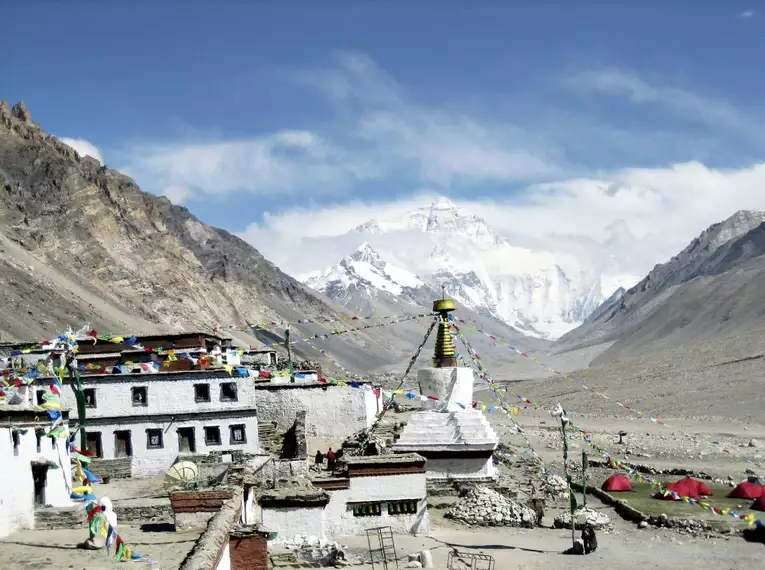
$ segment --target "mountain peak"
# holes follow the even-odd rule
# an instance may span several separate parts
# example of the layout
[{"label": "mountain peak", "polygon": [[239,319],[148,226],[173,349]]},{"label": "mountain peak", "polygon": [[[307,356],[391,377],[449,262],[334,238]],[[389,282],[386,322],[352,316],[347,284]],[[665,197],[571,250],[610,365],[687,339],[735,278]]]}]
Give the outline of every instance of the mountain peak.
[{"label": "mountain peak", "polygon": [[484,219],[460,207],[447,197],[441,195],[428,205],[419,207],[397,216],[380,219],[372,219],[356,227],[356,232],[376,235],[401,231],[418,231],[426,233],[450,233],[454,237],[461,237],[482,245],[495,245],[503,242],[502,238],[489,228]]},{"label": "mountain peak", "polygon": [[369,243],[365,241],[349,256],[351,260],[366,262],[371,264],[382,261],[379,254],[373,249]]},{"label": "mountain peak", "polygon": [[453,210],[457,209],[457,205],[453,201],[447,197],[443,196],[439,196],[432,202],[429,209],[432,210]]}]

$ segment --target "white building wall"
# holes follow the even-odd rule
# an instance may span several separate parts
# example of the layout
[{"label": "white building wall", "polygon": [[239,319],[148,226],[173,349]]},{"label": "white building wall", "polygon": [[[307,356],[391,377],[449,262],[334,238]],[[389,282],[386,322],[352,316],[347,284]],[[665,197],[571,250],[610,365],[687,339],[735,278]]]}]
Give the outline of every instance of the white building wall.
[{"label": "white building wall", "polygon": [[57,507],[67,507],[73,504],[70,498],[71,490],[71,469],[70,456],[66,449],[65,440],[56,438],[54,447],[50,438],[42,437],[39,453],[37,449],[37,440],[34,426],[20,426],[28,430],[26,434],[19,434],[19,444],[15,453],[11,428],[0,428],[0,457],[2,461],[0,472],[0,508],[0,539],[22,528],[34,529],[34,483],[31,466],[31,461],[39,459],[50,460],[59,465],[58,469],[49,468],[47,472],[45,492],[45,504]]},{"label": "white building wall", "polygon": [[[130,431],[132,448],[132,476],[137,478],[148,477],[162,473],[168,469],[180,455],[177,429],[182,428],[194,428],[196,451],[191,455],[204,454],[221,451],[239,451],[250,454],[259,453],[258,429],[257,419],[254,415],[249,417],[231,418],[223,416],[203,420],[167,421],[159,423],[154,421],[138,422],[111,423],[107,425],[89,424],[87,428],[88,433],[101,433],[103,455],[102,459],[116,459],[116,431]],[[163,429],[163,448],[159,449],[148,448],[147,429]],[[245,425],[246,444],[230,444],[230,429],[231,425]],[[221,445],[206,445],[205,440],[204,427],[219,426],[221,437]]]},{"label": "white building wall", "polygon": [[279,533],[273,542],[282,542],[292,540],[297,536],[312,537],[319,539],[326,539],[325,528],[325,519],[324,508],[320,507],[305,508],[301,507],[262,507],[262,525],[271,532]]},{"label": "white building wall", "polygon": [[269,387],[255,390],[260,421],[267,422],[275,421],[281,429],[287,430],[293,425],[297,411],[306,410],[306,436],[325,439],[344,438],[354,432],[368,427],[374,420],[373,403],[374,395],[370,389],[328,385],[323,387],[287,387],[281,388]]},{"label": "white building wall", "polygon": [[[325,510],[324,516],[326,533],[329,540],[339,536],[363,534],[366,529],[378,526],[391,526],[394,533],[401,534],[427,534],[429,530],[429,518],[427,513],[426,484],[425,473],[396,475],[362,477],[350,478],[350,489],[329,491],[331,499]],[[375,502],[405,500],[408,499],[418,500],[418,509],[415,515],[388,514],[387,505],[382,505],[381,516],[373,516],[355,517],[349,504],[364,502]]]},{"label": "white building wall", "polygon": [[487,458],[462,458],[458,459],[454,458],[430,458],[427,462],[427,479],[430,481],[438,481],[469,480],[474,481],[483,479],[490,480],[496,478],[496,470],[491,457]]},{"label": "white building wall", "polygon": [[[82,376],[83,389],[95,389],[96,407],[87,409],[87,417],[93,419],[103,417],[126,416],[151,416],[161,414],[211,412],[229,410],[253,409],[257,404],[251,378],[223,375],[208,375],[196,372],[186,374],[180,373],[119,375],[92,377]],[[220,385],[232,382],[237,383],[237,401],[220,401]],[[62,389],[62,395],[71,411],[71,417],[77,417],[76,400],[72,389],[67,382]],[[194,384],[210,384],[210,402],[196,402]],[[147,405],[133,405],[131,387],[147,387]],[[45,387],[38,384],[37,389]]]},{"label": "white building wall", "polygon": [[418,370],[418,381],[422,395],[437,397],[439,401],[427,400],[422,408],[426,410],[439,409],[447,402],[449,411],[456,411],[462,409],[457,403],[469,408],[473,400],[473,390],[474,378],[472,369],[464,367],[449,367],[445,368],[427,368]]}]

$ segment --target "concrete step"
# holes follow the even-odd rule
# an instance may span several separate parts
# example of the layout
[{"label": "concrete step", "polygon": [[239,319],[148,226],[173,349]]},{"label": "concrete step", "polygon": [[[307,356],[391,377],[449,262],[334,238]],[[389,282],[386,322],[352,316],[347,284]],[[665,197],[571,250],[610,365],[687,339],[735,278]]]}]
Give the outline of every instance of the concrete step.
[{"label": "concrete step", "polygon": [[87,516],[85,509],[79,505],[72,507],[66,507],[60,508],[46,507],[36,508],[34,515],[36,529],[45,530],[77,528],[86,526]]}]

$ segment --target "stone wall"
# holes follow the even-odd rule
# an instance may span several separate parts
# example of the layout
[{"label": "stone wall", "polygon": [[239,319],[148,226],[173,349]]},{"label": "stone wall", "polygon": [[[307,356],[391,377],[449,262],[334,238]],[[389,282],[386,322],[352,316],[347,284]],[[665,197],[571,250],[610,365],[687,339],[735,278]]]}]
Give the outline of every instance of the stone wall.
[{"label": "stone wall", "polygon": [[168,504],[160,505],[143,505],[127,506],[115,505],[115,511],[119,518],[119,522],[125,524],[140,524],[149,522],[156,523],[172,523],[174,520],[171,506]]},{"label": "stone wall", "polygon": [[132,458],[130,457],[115,459],[92,459],[89,470],[93,473],[102,478],[119,479],[132,478]]}]

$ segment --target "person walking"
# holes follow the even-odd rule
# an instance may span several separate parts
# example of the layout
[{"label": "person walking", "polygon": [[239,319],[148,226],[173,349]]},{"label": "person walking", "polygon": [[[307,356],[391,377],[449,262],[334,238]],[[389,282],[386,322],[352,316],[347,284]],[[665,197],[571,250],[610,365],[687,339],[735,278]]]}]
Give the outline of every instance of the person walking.
[{"label": "person walking", "polygon": [[315,457],[315,466],[320,470],[322,469],[324,460],[324,456],[320,450],[317,450]]},{"label": "person walking", "polygon": [[331,447],[330,447],[327,453],[327,468],[329,472],[333,471],[335,466],[336,460],[336,454]]}]

